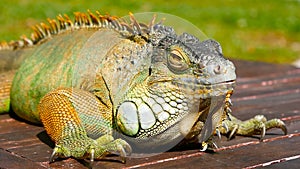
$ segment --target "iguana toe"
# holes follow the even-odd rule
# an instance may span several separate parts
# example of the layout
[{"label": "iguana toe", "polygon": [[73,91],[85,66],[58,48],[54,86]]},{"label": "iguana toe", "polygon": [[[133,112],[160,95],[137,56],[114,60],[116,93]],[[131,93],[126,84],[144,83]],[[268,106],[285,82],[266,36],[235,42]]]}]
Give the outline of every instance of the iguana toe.
[{"label": "iguana toe", "polygon": [[287,129],[285,124],[282,120],[275,118],[276,119],[272,119],[268,121],[265,123],[266,127],[266,130],[273,128],[279,128],[283,131],[286,136],[287,132]]},{"label": "iguana toe", "polygon": [[237,131],[239,127],[239,125],[237,124],[234,125],[230,128],[232,129],[227,131],[230,132],[229,137],[228,135],[228,140],[230,140],[235,136]]},{"label": "iguana toe", "polygon": [[[126,157],[130,155],[131,155],[132,150],[130,145],[125,141],[121,139],[117,139],[112,142],[106,145],[105,146],[107,150],[110,153],[108,154],[112,154],[119,155],[121,159],[121,162],[124,163],[126,162]],[[101,155],[100,153],[100,157],[101,159]]]}]

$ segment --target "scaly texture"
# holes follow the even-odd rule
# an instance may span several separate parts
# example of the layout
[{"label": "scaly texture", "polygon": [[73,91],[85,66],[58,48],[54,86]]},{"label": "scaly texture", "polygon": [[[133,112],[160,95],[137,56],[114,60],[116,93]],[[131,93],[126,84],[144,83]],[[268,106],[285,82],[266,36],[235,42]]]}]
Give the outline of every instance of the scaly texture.
[{"label": "scaly texture", "polygon": [[[53,161],[56,156],[61,157],[90,158],[91,160],[103,158],[106,154],[119,154],[124,162],[124,157],[130,154],[132,145],[135,149],[167,151],[181,141],[190,142],[200,142],[204,151],[209,146],[216,146],[212,138],[215,133],[219,135],[231,132],[230,137],[236,134],[248,135],[257,134],[264,136],[265,130],[276,127],[281,129],[286,133],[285,123],[278,119],[267,120],[260,116],[245,122],[240,121],[231,115],[231,97],[235,84],[236,77],[234,64],[223,57],[221,46],[214,40],[201,41],[192,35],[185,33],[177,35],[174,29],[159,23],[155,23],[155,17],[147,24],[139,23],[130,13],[130,24],[111,16],[103,16],[96,12],[96,16],[88,10],[88,14],[76,12],[74,22],[67,16],[58,15],[57,20],[48,19],[49,24],[42,23],[34,28],[34,32],[30,38],[23,37],[19,40],[0,44],[0,57],[11,56],[18,58],[27,58],[19,65],[19,59],[15,63],[9,59],[3,61],[15,64],[12,69],[19,67],[11,83],[12,75],[8,77],[0,76],[9,80],[1,82],[0,96],[2,111],[9,111],[8,102],[18,116],[35,123],[42,122],[47,132],[55,143],[55,147],[50,160]],[[0,65],[1,70],[7,71],[7,66]],[[10,99],[8,92],[10,88]]]},{"label": "scaly texture", "polygon": [[15,73],[15,71],[7,71],[9,72],[1,73],[0,74],[0,112],[4,112],[8,110],[9,110],[10,105],[10,101],[9,97],[10,93],[10,89],[12,84],[13,76]]}]

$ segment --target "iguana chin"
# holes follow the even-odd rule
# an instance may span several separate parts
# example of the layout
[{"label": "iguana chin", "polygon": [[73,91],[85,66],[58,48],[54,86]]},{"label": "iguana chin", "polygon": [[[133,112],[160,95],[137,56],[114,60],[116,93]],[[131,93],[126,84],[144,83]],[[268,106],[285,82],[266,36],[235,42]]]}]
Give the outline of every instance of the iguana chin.
[{"label": "iguana chin", "polygon": [[202,144],[201,150],[216,146],[211,136],[230,133],[230,137],[236,134],[243,135],[261,134],[263,139],[266,130],[273,128],[281,128],[286,134],[286,128],[283,122],[278,119],[267,120],[262,116],[258,116],[248,121],[242,122],[231,115],[231,104],[230,97],[234,89],[236,77],[235,68],[232,62],[224,58],[219,43],[211,39],[202,41],[187,33],[177,35],[172,27],[165,26],[161,23],[156,23],[154,18],[149,24],[139,23],[130,13],[131,23],[126,23],[111,16],[102,16],[96,11],[96,15],[88,11],[87,15],[79,12],[75,13],[75,21],[71,21],[70,17],[58,15],[57,20],[48,19],[49,24],[42,24],[34,27],[34,31],[31,38],[23,37],[19,40],[8,43],[4,42],[0,45],[0,57],[3,58],[1,65],[0,102],[2,112],[9,112],[10,106],[19,117],[34,123],[42,123],[49,135],[55,143],[55,147],[50,162],[56,157],[67,157],[100,159],[109,154],[118,154],[124,159],[132,151],[131,146],[147,148],[165,147],[170,148],[181,141],[189,142],[196,141]]}]

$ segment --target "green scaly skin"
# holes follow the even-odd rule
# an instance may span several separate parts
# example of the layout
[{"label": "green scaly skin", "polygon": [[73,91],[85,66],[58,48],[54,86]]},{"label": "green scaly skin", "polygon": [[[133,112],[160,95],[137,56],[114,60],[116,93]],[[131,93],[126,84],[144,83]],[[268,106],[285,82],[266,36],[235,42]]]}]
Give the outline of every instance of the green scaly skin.
[{"label": "green scaly skin", "polygon": [[[12,81],[12,75],[5,77],[6,82],[0,82],[0,94],[4,93],[0,100],[6,103],[0,106],[1,112],[8,112],[9,108],[6,104],[10,102],[14,112],[22,118],[35,123],[43,123],[47,132],[56,144],[50,160],[53,161],[55,156],[81,158],[100,159],[109,154],[118,154],[122,157],[126,157],[131,151],[131,146],[156,149],[163,147],[167,150],[182,140],[188,142],[197,141],[205,146],[215,146],[211,138],[214,133],[223,134],[231,132],[230,137],[236,134],[245,135],[260,134],[264,136],[265,130],[276,127],[281,129],[286,133],[285,123],[278,119],[267,120],[260,116],[245,122],[240,121],[230,114],[230,96],[233,90],[236,78],[234,65],[228,60],[223,57],[221,47],[216,41],[208,40],[201,42],[193,36],[188,34],[176,35],[172,28],[157,24],[141,25],[131,16],[132,24],[126,26],[112,17],[98,18],[89,12],[89,16],[76,12],[74,24],[67,18],[57,17],[60,22],[58,30],[54,25],[54,21],[50,21],[50,28],[36,29],[33,40],[23,39],[22,42],[29,42],[24,47],[15,43],[7,46],[15,49],[5,49],[5,45],[1,44],[0,57],[8,55],[25,60],[20,64],[18,60],[15,64],[20,66]],[[6,74],[7,69],[0,65],[1,74]],[[8,96],[11,84],[10,99]],[[228,121],[227,115],[233,120]],[[109,25],[118,25],[113,28]],[[114,139],[117,135],[121,138]]]}]

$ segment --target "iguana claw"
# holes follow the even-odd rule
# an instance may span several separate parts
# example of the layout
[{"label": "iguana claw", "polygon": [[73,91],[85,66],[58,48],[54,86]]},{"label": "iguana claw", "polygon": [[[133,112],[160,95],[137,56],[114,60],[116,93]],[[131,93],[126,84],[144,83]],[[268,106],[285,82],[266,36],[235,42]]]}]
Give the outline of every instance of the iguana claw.
[{"label": "iguana claw", "polygon": [[229,129],[227,125],[223,120],[222,122],[222,126],[225,130],[227,133],[229,130]]},{"label": "iguana claw", "polygon": [[202,146],[200,150],[201,151],[203,152],[207,150],[208,146],[208,143],[204,142],[202,142],[201,146]]},{"label": "iguana claw", "polygon": [[217,127],[216,132],[216,133],[219,139],[221,139],[221,133],[219,129]]},{"label": "iguana claw", "polygon": [[56,145],[55,148],[54,148],[52,153],[49,159],[50,164],[51,163],[54,162],[55,157],[57,153],[57,149],[58,149]]},{"label": "iguana claw", "polygon": [[214,138],[209,138],[206,142],[202,142],[201,144],[201,148],[200,151],[203,151],[201,152],[208,150],[206,149],[213,148],[213,149],[216,148],[217,150],[218,146],[217,143],[212,139]]}]

